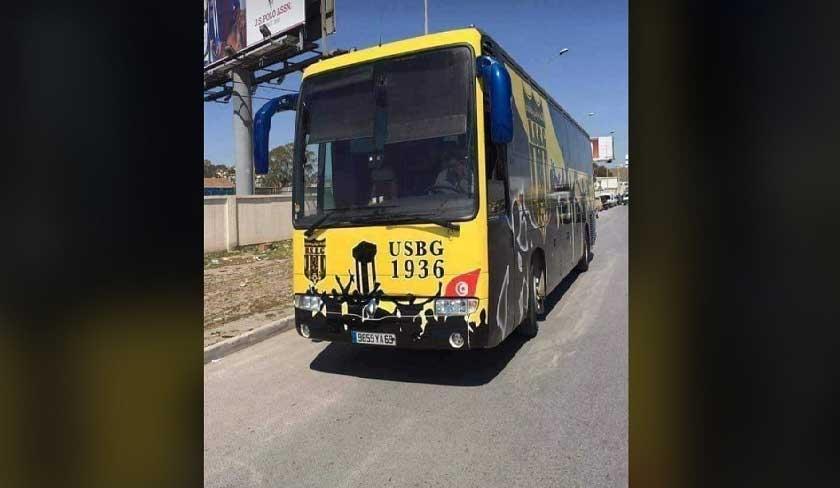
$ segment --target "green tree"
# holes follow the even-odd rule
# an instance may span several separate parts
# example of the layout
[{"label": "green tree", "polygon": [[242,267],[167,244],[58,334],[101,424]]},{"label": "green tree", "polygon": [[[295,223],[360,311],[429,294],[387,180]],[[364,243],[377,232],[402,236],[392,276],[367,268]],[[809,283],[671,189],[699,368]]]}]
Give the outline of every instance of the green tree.
[{"label": "green tree", "polygon": [[601,166],[596,163],[593,163],[594,168],[593,171],[594,176],[599,177],[604,177],[609,176],[609,170],[605,166]]},{"label": "green tree", "polygon": [[[294,146],[293,142],[276,147],[269,152],[269,164],[268,173],[261,179],[265,187],[281,189],[291,184],[293,176],[293,168]],[[316,173],[317,161],[314,153],[308,150],[306,154],[305,175],[305,180],[308,185],[315,181]]]},{"label": "green tree", "polygon": [[290,184],[292,180],[292,163],[294,152],[294,147],[293,143],[289,143],[273,148],[269,153],[269,165],[268,172],[262,179],[263,185],[267,187],[280,189]]},{"label": "green tree", "polygon": [[206,159],[204,161],[204,177],[208,178],[210,177],[214,177],[215,175],[215,165],[210,160]]},{"label": "green tree", "polygon": [[204,162],[204,177],[210,178],[211,177],[229,177],[235,174],[234,168],[229,167],[223,164],[214,164],[211,160],[205,159]]}]

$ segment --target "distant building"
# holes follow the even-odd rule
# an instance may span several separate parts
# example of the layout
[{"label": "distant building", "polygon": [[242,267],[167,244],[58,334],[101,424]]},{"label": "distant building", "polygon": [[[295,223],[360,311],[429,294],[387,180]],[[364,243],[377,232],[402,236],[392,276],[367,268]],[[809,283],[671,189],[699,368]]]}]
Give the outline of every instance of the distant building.
[{"label": "distant building", "polygon": [[602,191],[615,192],[619,189],[620,185],[620,181],[619,177],[615,176],[608,177],[596,177],[594,182],[594,186],[596,191]]},{"label": "distant building", "polygon": [[208,178],[204,178],[204,196],[231,195],[235,195],[235,186],[233,182],[227,178],[217,177]]}]

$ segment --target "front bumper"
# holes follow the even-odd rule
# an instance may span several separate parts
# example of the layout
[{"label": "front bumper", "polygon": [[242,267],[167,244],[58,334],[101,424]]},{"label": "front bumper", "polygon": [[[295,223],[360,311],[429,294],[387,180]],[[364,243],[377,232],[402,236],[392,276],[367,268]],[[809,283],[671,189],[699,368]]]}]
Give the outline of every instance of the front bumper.
[{"label": "front bumper", "polygon": [[375,316],[371,319],[363,320],[355,315],[344,315],[337,313],[314,313],[300,309],[295,309],[295,323],[298,334],[302,336],[301,325],[307,325],[310,339],[338,342],[352,343],[352,331],[395,334],[396,346],[378,346],[414,349],[454,349],[449,340],[452,333],[459,332],[465,339],[465,343],[459,350],[482,348],[487,347],[487,324],[478,320],[479,313],[466,316],[435,317],[430,314],[425,315],[425,322],[421,316],[398,317],[394,316]]}]

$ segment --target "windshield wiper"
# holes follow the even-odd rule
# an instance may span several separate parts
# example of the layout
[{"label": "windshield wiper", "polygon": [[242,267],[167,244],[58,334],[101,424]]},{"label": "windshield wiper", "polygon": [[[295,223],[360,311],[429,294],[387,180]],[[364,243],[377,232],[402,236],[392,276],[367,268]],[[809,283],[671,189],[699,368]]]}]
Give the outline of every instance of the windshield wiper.
[{"label": "windshield wiper", "polygon": [[427,220],[432,223],[452,230],[456,230],[456,231],[460,229],[460,225],[456,223],[446,220],[429,217],[428,216]]},{"label": "windshield wiper", "polygon": [[376,222],[381,221],[386,222],[399,223],[402,221],[417,219],[421,219],[427,222],[431,223],[453,230],[459,230],[460,226],[457,224],[448,220],[436,217],[427,213],[415,213],[411,214],[391,215],[382,215],[380,219],[370,219],[367,221]]},{"label": "windshield wiper", "polygon": [[[308,226],[304,233],[305,237],[310,237],[315,230],[329,218],[334,215],[352,210],[374,210],[397,207],[397,205],[374,205],[370,206],[355,206],[332,209],[326,212],[320,217]],[[375,212],[374,215],[378,215]]]},{"label": "windshield wiper", "polygon": [[304,233],[305,237],[311,237],[312,233],[323,223],[330,217],[338,213],[352,209],[352,207],[348,207],[346,208],[333,209],[332,211],[326,212],[312,223],[308,226]]}]

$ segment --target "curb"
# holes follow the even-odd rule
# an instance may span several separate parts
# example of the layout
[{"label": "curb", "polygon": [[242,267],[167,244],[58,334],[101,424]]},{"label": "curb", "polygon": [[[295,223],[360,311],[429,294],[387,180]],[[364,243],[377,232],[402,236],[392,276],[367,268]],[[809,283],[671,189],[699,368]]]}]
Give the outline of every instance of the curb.
[{"label": "curb", "polygon": [[294,321],[294,314],[259,327],[240,335],[220,342],[204,348],[204,364],[221,358],[231,353],[262,341],[276,334],[295,328]]}]

